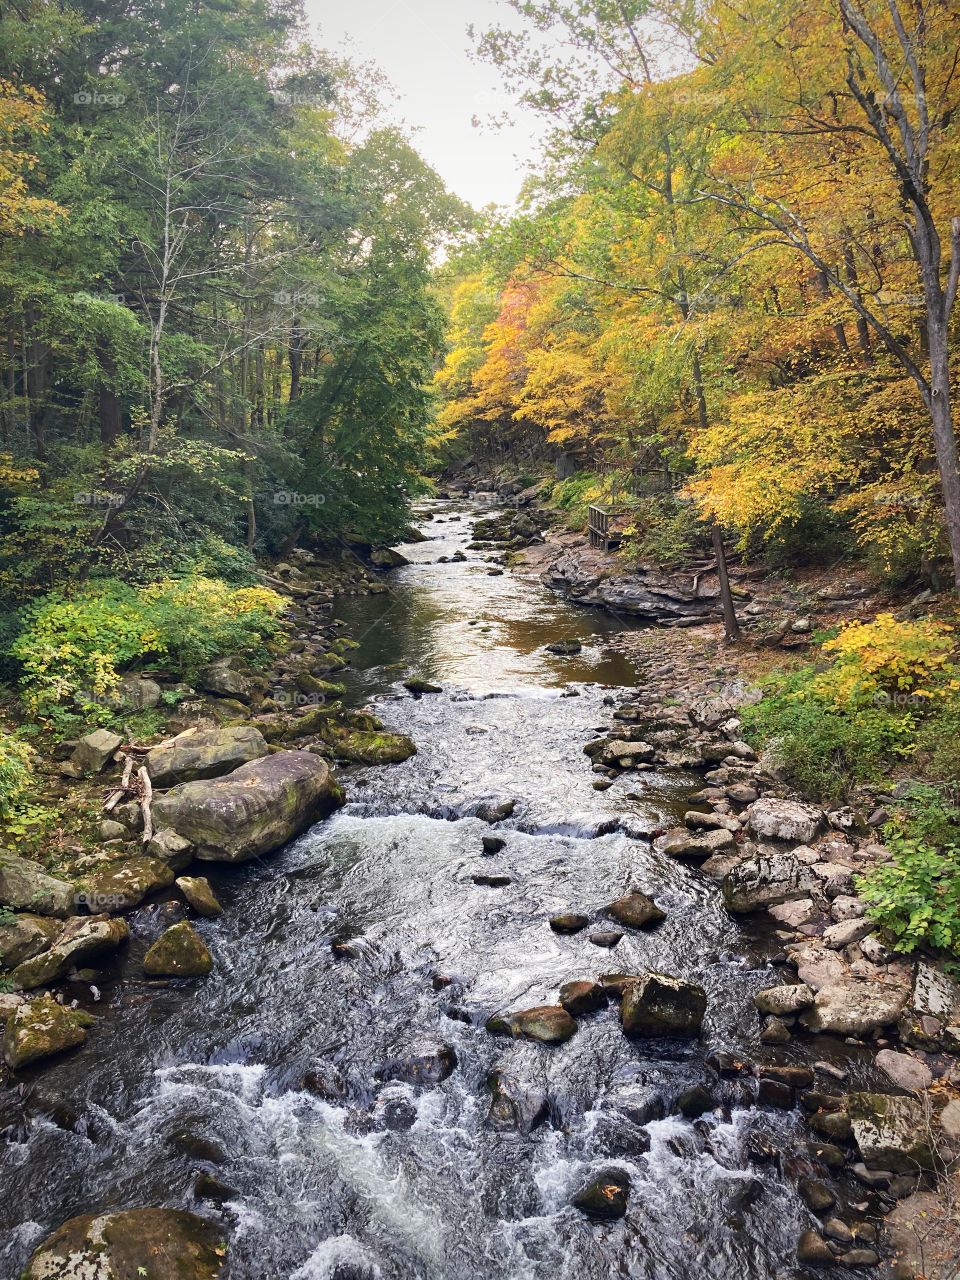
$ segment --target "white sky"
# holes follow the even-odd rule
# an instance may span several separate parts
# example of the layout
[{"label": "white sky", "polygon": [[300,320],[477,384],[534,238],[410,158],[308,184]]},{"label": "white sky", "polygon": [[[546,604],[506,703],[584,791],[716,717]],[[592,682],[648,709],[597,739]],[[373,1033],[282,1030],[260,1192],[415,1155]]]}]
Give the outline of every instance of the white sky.
[{"label": "white sky", "polygon": [[515,16],[500,0],[306,0],[306,10],[321,46],[349,54],[357,61],[375,61],[400,94],[398,110],[413,131],[413,142],[425,159],[436,169],[451,190],[478,209],[490,203],[511,204],[516,199],[526,168],[536,159],[539,121],[530,113],[513,112],[517,124],[497,131],[472,126],[472,116],[484,117],[510,106],[495,68],[470,60],[466,25],[471,22],[480,30]]}]

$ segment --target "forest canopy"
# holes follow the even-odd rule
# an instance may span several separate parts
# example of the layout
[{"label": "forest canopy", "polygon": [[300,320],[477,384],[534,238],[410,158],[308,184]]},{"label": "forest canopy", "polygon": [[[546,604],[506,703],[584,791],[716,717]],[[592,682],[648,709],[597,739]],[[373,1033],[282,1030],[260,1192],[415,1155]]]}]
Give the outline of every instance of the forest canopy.
[{"label": "forest canopy", "polygon": [[399,536],[418,485],[430,408],[428,386],[443,349],[444,317],[430,287],[436,253],[471,217],[380,109],[386,91],[377,72],[315,49],[305,39],[300,5],[282,0],[242,0],[225,4],[55,3],[31,0],[0,18],[0,306],[5,337],[0,354],[0,584],[12,602],[88,576],[148,581],[171,572],[241,578],[256,553],[275,552],[309,536],[369,545]]},{"label": "forest canopy", "polygon": [[543,171],[528,182],[521,214],[492,224],[481,248],[456,261],[447,280],[452,345],[435,384],[442,401],[433,438],[445,456],[499,458],[544,446],[593,482],[586,493],[669,494],[704,522],[718,521],[742,548],[799,558],[832,549],[865,557],[879,575],[892,581],[960,579],[960,493],[952,402],[956,395],[954,306],[960,262],[957,33],[960,19],[956,3],[900,7],[880,0],[753,0],[749,5],[540,0],[509,0],[513,21],[475,36],[479,54],[498,66],[522,104],[546,117],[552,141]]}]

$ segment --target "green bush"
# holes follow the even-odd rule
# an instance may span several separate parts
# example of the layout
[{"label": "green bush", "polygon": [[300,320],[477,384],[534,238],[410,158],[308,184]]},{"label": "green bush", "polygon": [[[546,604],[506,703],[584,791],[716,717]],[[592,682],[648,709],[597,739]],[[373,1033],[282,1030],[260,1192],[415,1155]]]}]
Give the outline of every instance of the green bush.
[{"label": "green bush", "polygon": [[951,844],[939,849],[923,841],[888,832],[887,842],[893,854],[893,860],[879,865],[857,881],[858,892],[867,903],[867,917],[877,923],[896,950],[909,953],[922,944],[960,956],[960,844]]},{"label": "green bush", "polygon": [[925,774],[937,782],[947,783],[960,781],[960,698],[954,697],[931,709],[930,713],[923,721],[917,733],[917,757],[923,762]]},{"label": "green bush", "polygon": [[0,821],[6,822],[23,802],[28,794],[33,781],[33,761],[35,753],[29,745],[14,736],[0,732]]},{"label": "green bush", "polygon": [[888,768],[891,758],[907,754],[912,747],[915,724],[914,714],[881,706],[860,705],[841,708],[811,690],[818,673],[809,666],[776,681],[762,701],[742,712],[747,740],[758,749],[774,744],[782,777],[809,798],[827,804],[844,799],[853,784],[878,780]]},{"label": "green bush", "polygon": [[189,678],[211,659],[228,654],[242,654],[257,660],[265,656],[265,643],[280,632],[283,598],[264,586],[234,588],[215,578],[191,577],[177,580],[170,579],[138,588],[113,579],[92,584],[70,598],[53,593],[25,610],[22,629],[10,651],[21,665],[21,694],[26,707],[39,715],[50,715],[54,709],[71,700],[82,707],[102,705],[117,684],[122,671],[136,665],[161,661]]},{"label": "green bush", "polygon": [[625,530],[621,554],[628,563],[634,564],[651,561],[663,569],[678,568],[688,564],[707,549],[709,542],[706,527],[694,504],[670,494],[663,494],[645,499],[642,506],[637,509],[633,524]]}]

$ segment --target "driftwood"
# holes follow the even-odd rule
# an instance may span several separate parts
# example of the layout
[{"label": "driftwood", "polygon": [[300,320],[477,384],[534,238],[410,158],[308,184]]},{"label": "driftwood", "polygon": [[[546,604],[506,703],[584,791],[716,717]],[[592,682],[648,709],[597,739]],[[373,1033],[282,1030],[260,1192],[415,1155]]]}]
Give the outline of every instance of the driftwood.
[{"label": "driftwood", "polygon": [[143,792],[141,802],[143,817],[143,844],[152,839],[153,832],[151,806],[152,800],[152,787],[148,772],[145,767],[141,767],[138,772],[138,777],[142,786]]},{"label": "driftwood", "polygon": [[125,763],[119,789],[112,793],[105,803],[104,812],[111,812],[122,799],[125,794],[131,789],[130,782],[134,762],[131,755],[125,753]]}]

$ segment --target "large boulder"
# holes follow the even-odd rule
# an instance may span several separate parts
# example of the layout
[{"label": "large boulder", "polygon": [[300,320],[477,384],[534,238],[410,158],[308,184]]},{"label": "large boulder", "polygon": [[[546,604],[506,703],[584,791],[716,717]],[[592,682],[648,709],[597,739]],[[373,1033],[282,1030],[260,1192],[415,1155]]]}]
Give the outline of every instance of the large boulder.
[{"label": "large boulder", "polygon": [[930,1124],[921,1100],[907,1096],[855,1091],[847,1096],[847,1110],[851,1121],[852,1133],[867,1168],[914,1174],[921,1169],[935,1168],[934,1153],[931,1146]]},{"label": "large boulder", "polygon": [[63,1052],[80,1044],[86,1039],[86,1028],[94,1022],[90,1015],[61,1005],[46,995],[37,999],[19,1004],[7,1020],[3,1040],[3,1056],[8,1068],[16,1070],[37,1060]]},{"label": "large boulder", "polygon": [[655,746],[643,741],[630,741],[614,738],[605,742],[594,757],[599,763],[609,766],[618,766],[624,768],[632,768],[638,764],[652,761],[655,754]]},{"label": "large boulder", "polygon": [[54,982],[84,961],[110,953],[118,948],[129,937],[129,930],[125,921],[103,916],[75,917],[69,921],[53,945],[43,952],[23,962],[15,968],[11,976],[12,985],[19,990],[28,990]]},{"label": "large boulder", "polygon": [[254,689],[253,683],[247,675],[234,664],[234,659],[228,657],[216,660],[203,670],[198,681],[198,687],[205,692],[231,699],[247,704],[252,701]]},{"label": "large boulder", "polygon": [[64,918],[75,913],[75,888],[73,884],[55,878],[43,872],[37,863],[0,850],[0,904],[16,909],[26,909],[40,915]]},{"label": "large boulder", "polygon": [[139,856],[110,863],[103,869],[90,877],[85,898],[92,911],[124,911],[139,905],[148,895],[160,889],[169,887],[174,882],[174,871],[168,864],[157,858],[146,856]]},{"label": "large boulder", "polygon": [[725,850],[732,850],[735,846],[735,839],[732,831],[722,828],[692,831],[685,828],[675,828],[668,831],[654,841],[654,849],[675,858],[702,862]]},{"label": "large boulder", "polygon": [[78,776],[100,773],[122,744],[123,740],[121,736],[111,731],[100,728],[80,738],[70,758],[71,770]]},{"label": "large boulder", "polygon": [[156,747],[147,754],[146,765],[153,787],[164,789],[185,782],[222,776],[250,761],[262,758],[268,754],[267,743],[257,728],[246,725],[207,730],[181,737],[165,746]]},{"label": "large boulder", "polygon": [[706,1010],[706,992],[702,986],[673,976],[651,972],[639,976],[625,987],[621,1004],[620,1013],[623,1030],[629,1035],[644,1037],[683,1037],[699,1035]]},{"label": "large boulder", "polygon": [[0,924],[0,967],[11,969],[46,950],[56,938],[62,926],[51,918],[25,913],[14,917],[9,922]]},{"label": "large boulder", "polygon": [[811,1031],[858,1037],[865,1037],[881,1029],[896,1024],[903,1010],[908,993],[901,985],[880,979],[864,979],[849,978],[823,986],[817,992],[813,1006],[805,1010],[801,1016],[801,1022]]},{"label": "large boulder", "polygon": [[109,706],[116,709],[129,709],[140,710],[156,708],[159,704],[162,694],[161,686],[155,681],[136,673],[131,673],[121,678],[107,700]]},{"label": "large boulder", "polygon": [[960,1052],[960,984],[926,961],[920,961],[915,965],[911,994],[902,1016],[899,1028],[901,1039],[906,1043],[915,1047],[932,1051]]},{"label": "large boulder", "polygon": [[64,1223],[38,1247],[29,1262],[20,1280],[52,1280],[74,1276],[78,1280],[136,1280],[137,1276],[155,1280],[218,1280],[226,1271],[226,1242],[218,1225],[184,1210],[149,1208],[75,1217]]},{"label": "large boulder", "polygon": [[801,844],[810,844],[825,821],[822,810],[798,801],[765,797],[753,803],[749,811],[749,825],[756,836]]},{"label": "large boulder", "polygon": [[728,910],[735,913],[748,913],[809,896],[811,881],[809,868],[791,854],[785,852],[771,855],[762,854],[746,860],[728,872],[722,882],[724,901]]},{"label": "large boulder", "polygon": [[182,921],[167,929],[145,954],[143,963],[145,973],[154,977],[196,977],[205,976],[211,972],[213,965],[212,955],[189,921]]},{"label": "large boulder", "polygon": [[180,784],[155,801],[152,812],[157,825],[171,828],[195,845],[195,856],[201,860],[239,862],[276,850],[343,802],[343,796],[326,763],[318,755],[303,751],[283,751],[243,765],[225,777]]}]

